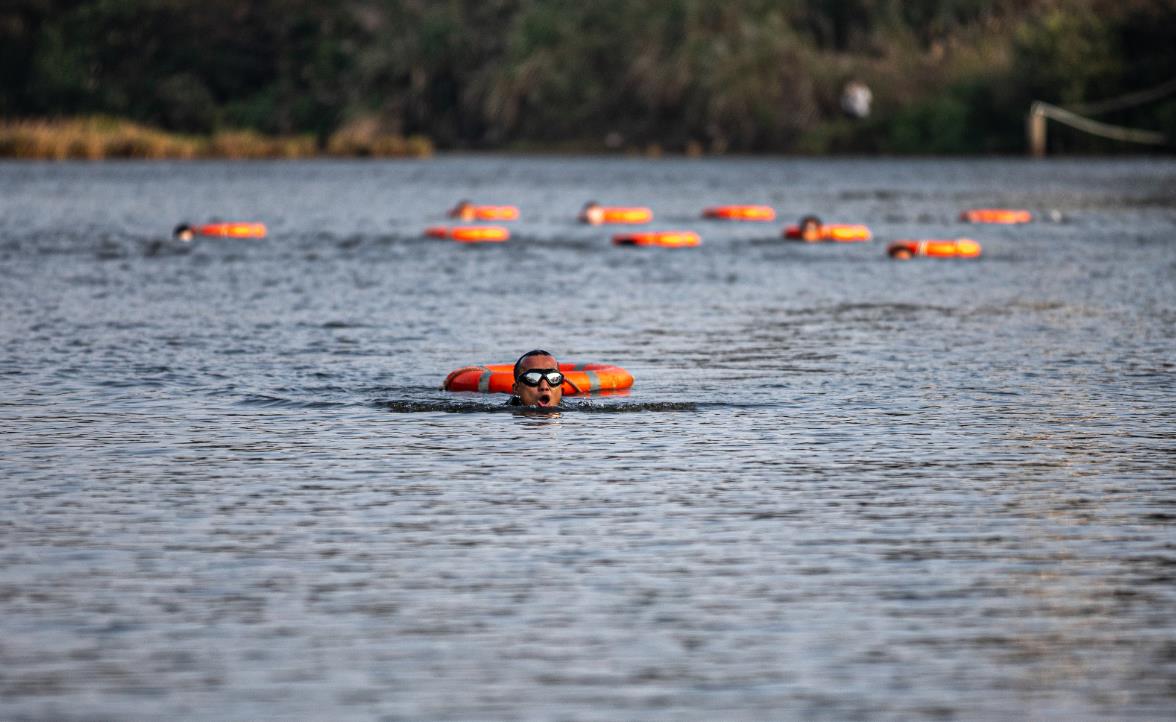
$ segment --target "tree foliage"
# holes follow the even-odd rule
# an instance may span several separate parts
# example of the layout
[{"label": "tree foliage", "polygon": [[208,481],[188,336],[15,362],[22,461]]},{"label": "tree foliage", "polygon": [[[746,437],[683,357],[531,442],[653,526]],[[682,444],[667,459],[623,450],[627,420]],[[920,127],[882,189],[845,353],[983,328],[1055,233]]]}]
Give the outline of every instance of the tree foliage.
[{"label": "tree foliage", "polygon": [[[336,4],[307,0],[10,0],[0,8],[0,115],[12,118],[108,114],[189,134],[239,128],[286,135],[309,132],[325,144],[330,133],[350,123],[374,123],[389,133],[428,135],[441,147],[610,147],[760,151],[988,152],[1020,150],[1022,119],[1032,99],[1068,104],[1104,98],[1167,81],[1176,65],[1171,35],[1176,8],[1164,0],[684,0],[342,0]],[[850,79],[864,80],[874,90],[875,112],[869,120],[848,123],[837,106],[840,89]],[[1170,101],[1108,119],[1176,133]]]}]

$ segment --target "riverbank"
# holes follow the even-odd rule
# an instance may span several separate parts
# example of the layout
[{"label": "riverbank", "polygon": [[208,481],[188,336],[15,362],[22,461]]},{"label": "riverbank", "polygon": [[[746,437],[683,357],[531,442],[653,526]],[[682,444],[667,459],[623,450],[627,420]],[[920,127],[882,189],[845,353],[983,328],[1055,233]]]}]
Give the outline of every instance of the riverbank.
[{"label": "riverbank", "polygon": [[292,159],[322,156],[339,157],[427,157],[433,153],[433,142],[422,136],[405,136],[383,133],[372,127],[361,124],[345,125],[322,142],[312,134],[281,136],[266,135],[250,130],[226,130],[207,135],[178,134],[122,119],[98,116],[81,118],[20,120],[0,122],[0,158],[41,160],[166,159]]}]

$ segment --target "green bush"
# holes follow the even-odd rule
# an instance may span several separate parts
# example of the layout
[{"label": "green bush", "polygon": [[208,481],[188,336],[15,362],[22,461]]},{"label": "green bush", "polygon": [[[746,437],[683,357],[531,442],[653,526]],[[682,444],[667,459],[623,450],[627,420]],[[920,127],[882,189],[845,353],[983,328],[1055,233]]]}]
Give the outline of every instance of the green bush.
[{"label": "green bush", "polygon": [[977,150],[975,139],[970,133],[968,107],[961,101],[951,95],[926,101],[900,111],[888,124],[884,150],[895,153],[910,154],[967,153]]}]

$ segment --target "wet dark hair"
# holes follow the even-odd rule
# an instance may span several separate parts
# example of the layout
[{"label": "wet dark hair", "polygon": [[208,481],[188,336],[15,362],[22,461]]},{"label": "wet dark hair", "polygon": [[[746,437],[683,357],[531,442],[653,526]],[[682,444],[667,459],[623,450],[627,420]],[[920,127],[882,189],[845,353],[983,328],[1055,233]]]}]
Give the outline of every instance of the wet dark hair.
[{"label": "wet dark hair", "polygon": [[819,227],[822,225],[820,218],[814,215],[808,215],[801,218],[799,225],[802,228],[810,222],[814,224]]},{"label": "wet dark hair", "polygon": [[514,378],[517,382],[521,370],[520,366],[525,359],[534,356],[550,356],[555,359],[554,355],[547,351],[539,349],[536,349],[529,351],[519,357],[514,366],[513,373]]},{"label": "wet dark hair", "polygon": [[189,224],[184,223],[176,226],[173,231],[173,237],[178,237],[182,233],[193,230]]}]

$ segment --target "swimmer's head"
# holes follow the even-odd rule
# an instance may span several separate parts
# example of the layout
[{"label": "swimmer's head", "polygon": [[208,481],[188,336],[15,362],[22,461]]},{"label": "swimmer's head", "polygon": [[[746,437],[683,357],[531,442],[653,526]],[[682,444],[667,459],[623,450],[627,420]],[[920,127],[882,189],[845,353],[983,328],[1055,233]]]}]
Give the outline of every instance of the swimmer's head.
[{"label": "swimmer's head", "polygon": [[448,214],[452,217],[463,218],[468,215],[472,217],[473,205],[469,200],[463,199],[458,201],[454,208],[450,210]]},{"label": "swimmer's head", "polygon": [[822,224],[820,218],[814,215],[807,215],[800,219],[799,227],[800,235],[803,240],[810,241],[820,240]]},{"label": "swimmer's head", "polygon": [[913,256],[911,250],[905,246],[900,245],[896,245],[887,250],[890,256],[890,257],[898,260],[910,260]]},{"label": "swimmer's head", "polygon": [[194,230],[189,224],[181,224],[176,226],[173,232],[173,236],[175,239],[187,242],[192,240],[194,236]]},{"label": "swimmer's head", "polygon": [[546,408],[558,406],[562,399],[562,377],[555,357],[547,351],[536,349],[523,354],[514,364],[514,383],[511,391],[519,400],[522,405],[527,406]]},{"label": "swimmer's head", "polygon": [[588,201],[583,207],[579,215],[579,219],[583,222],[595,225],[602,223],[604,220],[604,212],[600,205],[595,201]]}]

